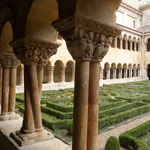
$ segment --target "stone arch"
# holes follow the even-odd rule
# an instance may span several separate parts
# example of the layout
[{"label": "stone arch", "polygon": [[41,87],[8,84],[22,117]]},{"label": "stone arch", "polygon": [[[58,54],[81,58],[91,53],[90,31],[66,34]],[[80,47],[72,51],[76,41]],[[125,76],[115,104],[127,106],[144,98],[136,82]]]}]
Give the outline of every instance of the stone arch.
[{"label": "stone arch", "polygon": [[139,77],[140,77],[140,64],[138,64],[137,67],[136,72],[136,76]]},{"label": "stone arch", "polygon": [[64,69],[64,65],[62,61],[61,60],[57,60],[55,63],[54,68],[54,82],[57,83],[61,82],[62,69],[63,70]]},{"label": "stone arch", "polygon": [[74,80],[73,77],[74,63],[73,61],[68,61],[66,65],[65,72],[65,82],[70,82]]},{"label": "stone arch", "polygon": [[58,5],[56,0],[52,1],[46,0],[22,0],[22,3],[21,1],[19,11],[20,15],[17,17],[16,26],[16,38],[29,37],[36,38],[48,41],[50,40],[55,41],[57,38],[58,34],[55,29],[51,26],[51,24],[53,21],[58,19]]},{"label": "stone arch", "polygon": [[49,79],[49,68],[51,65],[51,63],[50,60],[46,66],[45,65],[43,69],[44,69],[43,79],[43,83],[48,83]]}]

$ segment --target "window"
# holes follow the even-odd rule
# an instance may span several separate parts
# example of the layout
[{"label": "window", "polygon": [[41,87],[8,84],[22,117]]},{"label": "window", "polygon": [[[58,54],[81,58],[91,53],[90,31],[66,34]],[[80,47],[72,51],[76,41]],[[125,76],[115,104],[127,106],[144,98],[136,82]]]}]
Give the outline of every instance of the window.
[{"label": "window", "polygon": [[134,19],[133,24],[133,29],[137,28],[136,27],[136,21]]}]

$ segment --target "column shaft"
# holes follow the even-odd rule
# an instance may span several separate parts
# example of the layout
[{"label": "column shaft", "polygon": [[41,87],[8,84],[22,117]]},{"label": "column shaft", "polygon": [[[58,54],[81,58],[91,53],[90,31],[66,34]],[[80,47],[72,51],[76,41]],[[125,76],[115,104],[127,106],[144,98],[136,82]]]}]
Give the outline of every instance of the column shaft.
[{"label": "column shaft", "polygon": [[37,70],[38,84],[39,98],[39,100],[41,100],[42,88],[43,81],[43,77],[44,71],[43,66],[37,66]]},{"label": "column shaft", "polygon": [[48,71],[49,72],[48,79],[48,83],[54,82],[53,81],[53,76],[54,66],[49,66]]},{"label": "column shaft", "polygon": [[99,61],[94,62],[93,60],[90,64],[90,70],[89,87],[89,95],[88,112],[88,127],[87,144],[87,150],[98,150],[98,120],[99,104],[99,79],[100,65]]},{"label": "column shaft", "polygon": [[63,67],[61,71],[61,82],[65,82],[65,67]]},{"label": "column shaft", "polygon": [[20,75],[19,73],[20,79],[20,83],[18,84],[22,85],[24,83],[24,79],[22,78],[24,78],[23,67],[24,66],[20,66]]},{"label": "column shaft", "polygon": [[9,93],[9,99],[8,112],[14,112],[15,110],[15,102],[16,88],[16,68],[14,67],[15,68],[11,68],[10,71],[10,78]]},{"label": "column shaft", "polygon": [[35,131],[41,131],[43,129],[42,124],[41,110],[40,107],[39,91],[38,85],[37,70],[37,66],[35,65],[30,65],[28,69],[29,77],[30,85],[30,89],[31,103],[33,111],[34,121],[35,127]]},{"label": "column shaft", "polygon": [[73,139],[72,150],[86,150],[87,148],[87,130],[88,112],[88,98],[89,80],[89,62],[87,61],[78,60],[77,59],[76,64],[75,75],[76,73],[75,80],[74,103],[73,126]]},{"label": "column shaft", "polygon": [[24,67],[24,81],[25,85],[24,83],[25,92],[24,97],[25,95],[25,109],[24,114],[23,125],[21,131],[23,133],[31,133],[35,131],[34,122],[32,107],[31,102],[30,91],[31,93],[30,89],[30,85],[29,76],[30,78],[29,74],[29,70],[30,66],[26,65]]},{"label": "column shaft", "polygon": [[2,97],[2,82],[3,70],[1,66],[0,69],[0,103],[1,105]]},{"label": "column shaft", "polygon": [[9,91],[9,76],[10,72],[9,68],[4,68],[3,71],[3,78],[2,93],[2,103],[1,114],[3,115],[7,114],[8,110],[8,105]]}]

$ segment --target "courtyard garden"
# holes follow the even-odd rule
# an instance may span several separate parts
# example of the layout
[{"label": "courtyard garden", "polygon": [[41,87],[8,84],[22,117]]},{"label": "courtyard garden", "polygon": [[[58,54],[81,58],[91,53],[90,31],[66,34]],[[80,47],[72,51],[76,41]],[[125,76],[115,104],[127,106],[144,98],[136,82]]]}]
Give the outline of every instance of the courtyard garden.
[{"label": "courtyard garden", "polygon": [[[127,83],[123,84],[105,85],[102,87],[100,87],[99,94],[99,131],[101,131],[115,125],[144,114],[149,112],[150,110],[150,82],[148,81],[140,81],[142,82]],[[41,106],[42,116],[43,125],[62,137],[70,141],[71,141],[72,129],[73,107],[74,100],[73,99],[73,89],[64,89],[66,90],[50,91],[46,91],[42,92],[41,102]],[[24,98],[23,94],[17,94],[16,97],[16,111],[22,114],[24,110]],[[146,135],[147,136],[150,134]]]}]

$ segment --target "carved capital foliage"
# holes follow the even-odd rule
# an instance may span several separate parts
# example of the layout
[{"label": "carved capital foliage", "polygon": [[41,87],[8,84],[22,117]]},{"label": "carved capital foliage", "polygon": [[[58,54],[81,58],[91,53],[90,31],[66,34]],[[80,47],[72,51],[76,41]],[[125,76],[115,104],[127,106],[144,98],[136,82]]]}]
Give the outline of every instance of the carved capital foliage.
[{"label": "carved capital foliage", "polygon": [[23,64],[30,65],[39,65],[43,66],[47,64],[51,56],[56,54],[57,50],[57,48],[61,45],[57,43],[56,42],[39,40],[31,38],[25,38],[9,43],[13,46],[14,50],[15,53],[17,57]]},{"label": "carved capital foliage", "polygon": [[2,66],[2,67],[6,68],[10,68],[17,67],[20,65],[20,61],[15,57],[17,56],[9,55],[1,55],[0,58],[0,62]]},{"label": "carved capital foliage", "polygon": [[70,52],[74,59],[80,59],[89,60],[94,59],[100,61],[103,59],[103,58],[107,53],[110,45],[112,41],[112,37],[114,37],[120,34],[121,31],[116,26],[112,25],[104,24],[91,20],[84,18],[80,16],[73,16],[66,19],[53,22],[53,24],[52,24],[54,27],[66,41],[67,46]]}]

